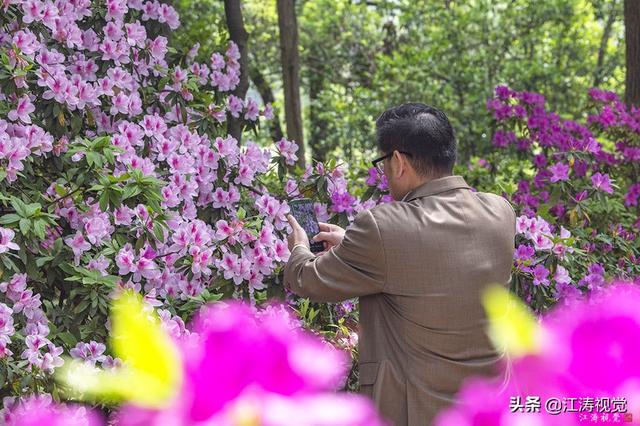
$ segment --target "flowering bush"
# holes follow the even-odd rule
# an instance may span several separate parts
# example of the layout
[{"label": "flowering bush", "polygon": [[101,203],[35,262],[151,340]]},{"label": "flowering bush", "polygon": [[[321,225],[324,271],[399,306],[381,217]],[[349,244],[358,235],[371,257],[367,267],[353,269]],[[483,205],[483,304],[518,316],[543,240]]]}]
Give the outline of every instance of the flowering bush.
[{"label": "flowering bush", "polygon": [[517,92],[503,86],[497,86],[495,97],[486,102],[497,126],[492,143],[498,148],[494,154],[471,165],[470,183],[487,190],[494,190],[509,198],[520,216],[517,221],[517,236],[512,289],[538,311],[542,312],[558,301],[570,296],[598,288],[611,278],[634,278],[640,273],[640,249],[635,238],[640,225],[638,203],[638,157],[640,150],[640,111],[637,107],[627,108],[614,93],[592,89],[589,94],[594,110],[585,124],[563,119],[558,114],[547,111],[543,95],[527,92]]},{"label": "flowering bush", "polygon": [[[288,199],[311,195],[320,219],[347,224],[356,212],[376,202],[362,203],[348,192],[344,169],[332,164],[295,168],[297,145],[285,139],[263,146],[249,139],[243,144],[225,134],[227,117],[243,118],[245,130],[255,128],[274,114],[269,104],[261,107],[255,99],[241,99],[231,94],[239,80],[239,50],[232,42],[223,53],[213,52],[208,63],[193,62],[194,51],[183,55],[169,47],[165,33],[179,26],[179,18],[172,6],[151,0],[91,2],[87,0],[62,1],[12,0],[4,2],[0,26],[0,113],[0,183],[0,377],[6,378],[3,396],[57,390],[49,374],[63,364],[62,353],[108,369],[121,364],[106,341],[110,329],[107,314],[110,299],[124,288],[141,293],[150,306],[156,307],[165,329],[177,337],[186,333],[185,323],[206,302],[232,297],[260,304],[273,295],[283,295],[279,272],[289,255],[286,242]],[[320,307],[289,297],[305,324],[335,338],[337,344],[353,348],[352,309],[348,303],[334,307]]]}]

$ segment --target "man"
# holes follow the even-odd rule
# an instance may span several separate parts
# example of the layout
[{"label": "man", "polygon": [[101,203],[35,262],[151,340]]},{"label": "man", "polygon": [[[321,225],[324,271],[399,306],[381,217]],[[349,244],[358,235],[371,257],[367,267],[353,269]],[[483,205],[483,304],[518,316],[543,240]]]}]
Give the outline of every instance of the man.
[{"label": "man", "polygon": [[336,302],[355,297],[360,297],[359,373],[361,391],[372,397],[382,414],[396,425],[429,425],[440,410],[451,403],[462,381],[471,375],[493,375],[501,356],[492,346],[486,334],[486,317],[481,302],[482,290],[491,283],[509,283],[514,249],[516,215],[508,201],[498,195],[472,191],[463,178],[451,173],[456,159],[456,138],[447,117],[439,109],[414,102],[386,110],[376,121],[378,147],[383,156],[373,163],[386,174],[393,201],[359,213],[346,231],[334,225],[322,224],[321,231],[314,239],[324,241],[327,251],[318,257],[309,251],[308,237],[292,216],[288,217],[293,230],[289,237],[291,255],[284,272],[285,286],[297,294],[319,302]]}]

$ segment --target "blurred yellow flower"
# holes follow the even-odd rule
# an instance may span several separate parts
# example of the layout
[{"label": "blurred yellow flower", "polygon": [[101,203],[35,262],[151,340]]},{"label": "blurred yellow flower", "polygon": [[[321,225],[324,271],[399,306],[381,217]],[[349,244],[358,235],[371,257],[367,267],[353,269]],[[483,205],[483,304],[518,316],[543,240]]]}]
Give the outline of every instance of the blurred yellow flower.
[{"label": "blurred yellow flower", "polygon": [[528,307],[512,292],[499,285],[494,285],[487,288],[483,294],[482,301],[489,320],[489,335],[497,349],[501,350],[510,356],[516,357],[532,353],[538,353],[540,349],[542,329]]},{"label": "blurred yellow flower", "polygon": [[142,407],[159,408],[169,404],[180,388],[182,380],[182,362],[177,348],[169,336],[161,327],[160,321],[153,311],[145,311],[141,297],[125,290],[113,303],[111,315],[112,325],[111,343],[114,354],[124,362],[120,368],[109,370],[99,369],[77,360],[67,359],[64,367],[59,370],[57,378],[68,385],[79,394],[81,399],[110,401],[128,401]]}]

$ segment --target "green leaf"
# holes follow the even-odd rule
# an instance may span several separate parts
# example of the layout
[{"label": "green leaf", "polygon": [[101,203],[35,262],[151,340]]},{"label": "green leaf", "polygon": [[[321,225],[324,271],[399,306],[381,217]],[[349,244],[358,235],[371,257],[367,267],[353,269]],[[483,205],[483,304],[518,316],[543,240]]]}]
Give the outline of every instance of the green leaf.
[{"label": "green leaf", "polygon": [[61,237],[60,237],[56,239],[53,246],[53,253],[57,255],[60,251],[61,251],[63,242]]},{"label": "green leaf", "polygon": [[141,189],[137,186],[131,185],[129,184],[124,187],[124,190],[122,196],[122,200],[125,200],[141,193]]},{"label": "green leaf", "polygon": [[246,211],[243,207],[239,207],[238,211],[237,212],[237,216],[240,220],[244,220],[246,216]]},{"label": "green leaf", "polygon": [[141,249],[145,242],[146,241],[145,234],[142,234],[137,240],[134,247],[136,251],[139,251]]},{"label": "green leaf", "polygon": [[66,195],[67,191],[62,185],[58,184],[55,185],[55,189],[56,193],[60,196],[62,196]]},{"label": "green leaf", "polygon": [[153,232],[154,235],[157,240],[161,242],[164,242],[164,234],[163,229],[158,223],[154,223]]},{"label": "green leaf", "polygon": [[108,149],[105,149],[103,152],[105,158],[110,164],[114,164],[115,162],[114,154],[112,150]]},{"label": "green leaf", "polygon": [[45,221],[41,219],[38,219],[33,222],[34,232],[37,237],[41,239],[45,239],[45,231],[46,225]]},{"label": "green leaf", "polygon": [[23,218],[19,220],[19,225],[21,233],[25,236],[29,233],[29,231],[31,228],[31,222],[29,219]]},{"label": "green leaf", "polygon": [[[89,298],[85,299],[77,305],[73,311],[74,313],[78,314],[84,311],[88,308],[91,302]],[[83,278],[83,282],[84,284],[84,280]]]},{"label": "green leaf", "polygon": [[11,204],[14,209],[19,216],[24,217],[28,217],[27,208],[26,204],[21,200],[15,197],[12,197],[11,202]]},{"label": "green leaf", "polygon": [[77,341],[76,337],[71,333],[69,331],[65,331],[65,332],[60,333],[56,336],[61,340],[68,346],[66,347],[72,348],[76,345]]},{"label": "green leaf", "polygon": [[0,223],[1,225],[5,225],[15,223],[19,221],[21,217],[16,214],[6,214],[1,217],[0,218]]},{"label": "green leaf", "polygon": [[85,152],[85,156],[87,164],[91,167],[93,166],[95,157],[95,153],[89,152],[87,152],[86,154]]},{"label": "green leaf", "polygon": [[15,263],[8,257],[6,256],[0,256],[0,260],[2,260],[2,262],[7,269],[12,270],[16,272],[19,272],[19,270]]},{"label": "green leaf", "polygon": [[40,257],[36,259],[36,265],[37,267],[41,267],[45,264],[52,260],[54,258],[51,256],[47,256],[43,257]]},{"label": "green leaf", "polygon": [[102,211],[106,211],[109,205],[109,191],[104,190],[106,191],[103,191],[99,199],[99,204],[100,208]]}]

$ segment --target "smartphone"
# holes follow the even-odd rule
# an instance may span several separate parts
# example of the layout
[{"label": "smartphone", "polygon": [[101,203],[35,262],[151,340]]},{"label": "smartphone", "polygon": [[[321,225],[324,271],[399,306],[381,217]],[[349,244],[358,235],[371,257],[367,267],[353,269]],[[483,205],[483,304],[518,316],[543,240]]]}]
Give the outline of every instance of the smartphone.
[{"label": "smartphone", "polygon": [[310,245],[310,250],[314,253],[316,253],[324,251],[324,243],[321,241],[313,241],[311,238],[321,231],[315,214],[313,201],[307,198],[303,198],[290,201],[288,203],[291,213],[300,225],[305,231],[308,237]]}]

